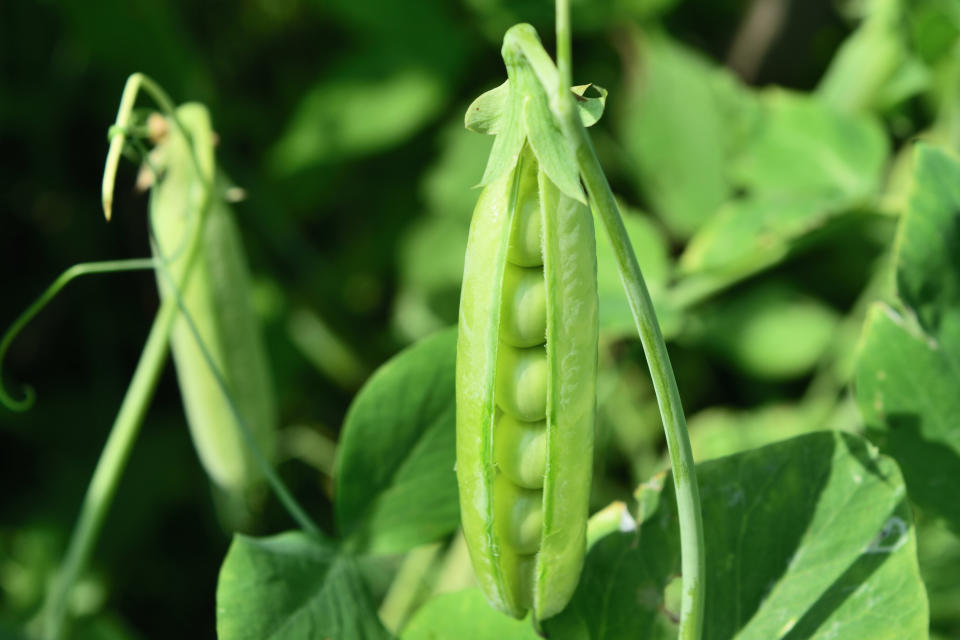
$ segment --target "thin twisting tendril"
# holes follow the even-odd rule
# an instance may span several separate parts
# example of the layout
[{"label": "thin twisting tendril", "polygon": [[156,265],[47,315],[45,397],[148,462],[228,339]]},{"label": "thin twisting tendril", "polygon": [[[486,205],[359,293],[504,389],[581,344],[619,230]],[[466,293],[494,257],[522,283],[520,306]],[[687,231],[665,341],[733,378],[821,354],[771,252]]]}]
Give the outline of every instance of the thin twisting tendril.
[{"label": "thin twisting tendril", "polygon": [[15,321],[0,340],[0,402],[13,411],[24,412],[33,406],[36,395],[34,389],[27,384],[22,387],[22,399],[16,399],[8,391],[2,380],[3,362],[10,345],[26,325],[72,280],[83,275],[153,269],[156,265],[156,261],[150,258],[82,263],[74,265],[62,273]]}]

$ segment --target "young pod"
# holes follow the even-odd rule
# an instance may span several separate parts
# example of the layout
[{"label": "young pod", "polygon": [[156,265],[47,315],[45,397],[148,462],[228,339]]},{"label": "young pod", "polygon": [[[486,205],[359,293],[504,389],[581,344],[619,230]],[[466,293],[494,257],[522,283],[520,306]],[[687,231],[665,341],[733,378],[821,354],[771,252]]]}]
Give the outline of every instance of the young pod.
[{"label": "young pod", "polygon": [[[190,103],[177,108],[177,118],[192,138],[188,141],[177,126],[168,126],[151,157],[158,175],[151,191],[150,215],[156,250],[167,261],[167,268],[175,283],[187,278],[181,292],[183,304],[227,386],[231,398],[264,455],[271,460],[276,444],[276,410],[263,337],[250,302],[250,278],[240,238],[232,212],[220,194],[224,188],[215,168],[213,133],[208,112],[203,105]],[[182,313],[175,321],[171,336],[171,347],[190,432],[202,464],[216,485],[231,494],[241,493],[257,483],[263,477],[240,426]],[[198,223],[202,226],[199,250],[187,256],[188,237]],[[172,296],[170,278],[159,277],[160,297]]]},{"label": "young pod", "polygon": [[492,605],[518,618],[531,611],[538,620],[560,612],[573,594],[583,564],[591,472],[597,360],[598,312],[595,239],[592,216],[586,206],[562,194],[541,169],[533,152],[526,145],[513,169],[485,187],[474,211],[466,255],[460,309],[456,381],[457,395],[457,470],[463,527],[477,578]]}]

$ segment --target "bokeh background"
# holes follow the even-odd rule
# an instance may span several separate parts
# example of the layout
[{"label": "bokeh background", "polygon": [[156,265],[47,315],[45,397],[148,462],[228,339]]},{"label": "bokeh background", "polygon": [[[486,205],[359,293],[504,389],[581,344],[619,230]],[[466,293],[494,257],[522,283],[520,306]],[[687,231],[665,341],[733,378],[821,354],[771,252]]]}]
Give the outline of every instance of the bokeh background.
[{"label": "bokeh background", "polygon": [[[330,452],[350,400],[369,373],[405,345],[455,321],[467,226],[491,139],[462,129],[468,102],[505,78],[498,47],[505,28],[521,20],[533,23],[551,50],[553,4],[544,0],[248,0],[201,2],[153,0],[6,1],[0,5],[0,323],[4,328],[63,270],[77,262],[147,255],[146,197],[133,189],[136,167],[126,162],[120,170],[113,223],[104,223],[98,199],[107,135],[126,76],[140,70],[156,79],[177,100],[208,104],[220,139],[218,161],[249,197],[235,207],[255,281],[255,304],[264,324],[285,427],[282,473],[320,524],[330,528]],[[611,91],[605,118],[592,130],[600,156],[623,203],[668,336],[699,458],[721,455],[817,428],[861,429],[846,383],[865,303],[889,295],[884,258],[894,234],[901,149],[919,134],[957,147],[960,5],[954,0],[574,0],[575,81],[598,83]],[[39,403],[26,415],[0,410],[0,625],[15,626],[30,617],[62,552],[89,478],[158,305],[154,277],[146,272],[84,278],[70,285],[19,337],[3,365],[4,382],[34,384]],[[83,638],[213,637],[215,576],[229,541],[188,436],[172,367],[167,368],[74,608],[87,615]],[[641,353],[631,334],[612,261],[600,253],[604,323],[595,505],[623,496],[664,465],[664,444]],[[775,224],[725,238],[718,218],[779,177],[762,175],[779,157],[747,143],[756,111],[793,113],[777,125],[785,149],[799,141],[800,153],[781,154],[779,179],[802,190],[766,200],[772,216],[806,206],[820,211],[786,233]],[[960,639],[960,545],[941,526],[918,516],[928,542],[920,550],[938,637]],[[828,163],[836,157],[864,173],[852,193],[835,193]],[[277,505],[269,502],[257,530],[271,533],[291,526]]]}]

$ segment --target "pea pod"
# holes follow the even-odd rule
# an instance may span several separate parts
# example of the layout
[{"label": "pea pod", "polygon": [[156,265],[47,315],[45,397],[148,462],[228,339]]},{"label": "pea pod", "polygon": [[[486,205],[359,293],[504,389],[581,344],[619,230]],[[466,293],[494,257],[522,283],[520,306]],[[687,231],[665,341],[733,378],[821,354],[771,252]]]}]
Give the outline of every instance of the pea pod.
[{"label": "pea pod", "polygon": [[[243,417],[262,452],[270,459],[276,446],[276,411],[265,348],[258,324],[250,303],[250,278],[234,216],[222,195],[224,182],[215,167],[213,132],[208,111],[203,105],[192,103],[179,106],[175,116],[192,138],[188,141],[179,127],[169,126],[152,154],[152,164],[158,175],[151,192],[150,213],[156,253],[166,259],[172,279],[158,279],[162,298],[173,295],[169,282],[179,282],[186,273],[187,281],[181,292],[183,303]],[[230,493],[241,492],[255,485],[262,476],[237,421],[184,317],[180,314],[175,321],[171,336],[171,347],[191,435],[201,461],[214,483]],[[202,224],[200,249],[190,257],[184,249],[195,222]]]},{"label": "pea pod", "polygon": [[473,214],[466,255],[460,307],[457,367],[457,469],[463,527],[477,578],[492,606],[518,618],[531,611],[538,620],[562,611],[576,587],[584,558],[592,457],[598,330],[596,262],[593,218],[586,206],[561,192],[545,173],[530,146],[525,144],[514,167],[485,186]]}]

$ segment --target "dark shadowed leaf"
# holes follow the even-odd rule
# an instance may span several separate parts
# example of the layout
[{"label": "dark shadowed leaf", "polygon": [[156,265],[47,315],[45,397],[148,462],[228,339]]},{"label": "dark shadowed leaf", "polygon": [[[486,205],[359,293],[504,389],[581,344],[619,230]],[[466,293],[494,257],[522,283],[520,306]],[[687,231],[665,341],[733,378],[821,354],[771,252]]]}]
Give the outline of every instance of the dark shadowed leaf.
[{"label": "dark shadowed leaf", "polygon": [[912,500],[948,520],[954,529],[960,531],[960,441],[958,418],[960,414],[960,239],[960,161],[938,148],[919,146],[915,156],[913,183],[901,225],[894,259],[898,294],[904,308],[896,309],[880,304],[873,306],[866,322],[856,369],[856,392],[863,418],[884,451],[897,458],[903,469]]},{"label": "dark shadowed leaf", "polygon": [[457,331],[448,329],[421,341],[397,355],[377,370],[357,396],[347,415],[338,448],[335,479],[336,486],[335,507],[339,529],[352,546],[377,553],[396,553],[442,537],[455,529],[459,520],[458,494],[454,469],[455,453],[455,417],[454,378]]}]

